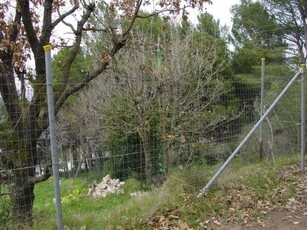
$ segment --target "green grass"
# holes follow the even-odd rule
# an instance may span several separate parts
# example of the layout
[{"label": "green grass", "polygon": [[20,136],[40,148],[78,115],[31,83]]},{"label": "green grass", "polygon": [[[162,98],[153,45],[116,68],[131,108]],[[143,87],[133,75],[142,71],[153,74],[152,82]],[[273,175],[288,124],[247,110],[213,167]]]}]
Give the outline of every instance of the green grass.
[{"label": "green grass", "polygon": [[[230,195],[234,197],[234,202],[236,202],[236,194],[232,194],[233,188],[237,189],[244,195],[256,199],[260,199],[271,193],[273,189],[277,187],[280,182],[278,179],[279,173],[285,165],[293,164],[293,162],[298,162],[297,158],[279,158],[275,166],[270,162],[263,162],[256,164],[247,165],[242,167],[243,163],[240,159],[235,159],[212,187],[207,195],[200,198],[195,198],[198,192],[213,174],[218,169],[219,165],[212,166],[196,165],[191,166],[181,169],[173,169],[170,174],[166,182],[160,188],[151,188],[147,186],[147,191],[136,197],[131,197],[128,193],[140,190],[141,185],[139,181],[132,179],[127,180],[125,186],[126,190],[124,194],[109,195],[105,198],[92,198],[87,195],[88,184],[86,180],[79,179],[75,180],[71,179],[62,179],[61,183],[62,205],[64,224],[69,227],[79,229],[84,225],[88,229],[116,229],[116,226],[125,226],[125,229],[141,229],[145,221],[154,216],[161,215],[167,216],[170,212],[180,213],[180,218],[191,226],[196,228],[199,221],[204,219],[213,214],[223,213],[224,216],[230,215],[225,204]],[[53,184],[52,178],[47,181],[39,184],[35,187],[35,195],[36,197],[34,207],[35,229],[56,229],[56,216],[55,212]],[[290,185],[287,195],[291,198],[294,189]],[[242,212],[238,210],[238,215]]]}]

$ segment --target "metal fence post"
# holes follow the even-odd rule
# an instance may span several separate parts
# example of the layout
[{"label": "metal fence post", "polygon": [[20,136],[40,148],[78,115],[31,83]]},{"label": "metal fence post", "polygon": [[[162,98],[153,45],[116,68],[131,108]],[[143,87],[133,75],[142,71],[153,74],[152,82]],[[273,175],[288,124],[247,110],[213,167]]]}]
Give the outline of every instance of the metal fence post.
[{"label": "metal fence post", "polygon": [[47,90],[48,112],[49,121],[50,139],[51,150],[52,160],[52,165],[54,184],[55,200],[56,210],[56,214],[58,230],[62,230],[63,228],[62,212],[61,201],[60,187],[59,176],[59,162],[57,154],[56,132],[55,119],[54,106],[53,89],[52,78],[51,55],[51,45],[47,45],[43,47],[45,54],[46,74]]},{"label": "metal fence post", "polygon": [[302,64],[301,67],[301,73],[302,71],[301,78],[301,170],[304,171],[305,169],[305,135],[306,137],[305,132],[306,121],[305,116],[306,109],[305,90],[305,64]]},{"label": "metal fence post", "polygon": [[239,152],[244,145],[251,136],[260,125],[266,118],[280,100],[285,94],[291,86],[297,79],[302,73],[301,70],[300,72],[296,74],[278,96],[268,109],[258,121],[250,131],[241,142],[229,157],[214,175],[205,186],[204,188],[200,190],[197,196],[197,197],[201,197],[202,195],[208,191],[211,186],[220,175]]},{"label": "metal fence post", "polygon": [[[262,67],[261,70],[261,90],[260,113],[260,117],[262,117],[264,112],[264,80],[265,62],[265,58],[261,58]],[[260,162],[263,158],[263,123],[261,123],[259,129],[259,156]]]}]

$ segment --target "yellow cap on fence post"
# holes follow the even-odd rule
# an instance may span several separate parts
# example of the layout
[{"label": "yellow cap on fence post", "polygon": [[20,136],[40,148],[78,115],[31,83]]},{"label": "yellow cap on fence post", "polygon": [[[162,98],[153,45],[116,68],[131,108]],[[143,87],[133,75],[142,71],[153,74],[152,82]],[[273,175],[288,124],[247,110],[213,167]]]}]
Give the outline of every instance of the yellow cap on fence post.
[{"label": "yellow cap on fence post", "polygon": [[265,61],[265,58],[261,58],[261,61]]},{"label": "yellow cap on fence post", "polygon": [[52,46],[50,45],[47,45],[43,46],[44,51],[46,52],[51,50],[52,48]]},{"label": "yellow cap on fence post", "polygon": [[304,72],[305,72],[306,68],[306,65],[304,64],[299,65],[301,66],[301,71]]}]

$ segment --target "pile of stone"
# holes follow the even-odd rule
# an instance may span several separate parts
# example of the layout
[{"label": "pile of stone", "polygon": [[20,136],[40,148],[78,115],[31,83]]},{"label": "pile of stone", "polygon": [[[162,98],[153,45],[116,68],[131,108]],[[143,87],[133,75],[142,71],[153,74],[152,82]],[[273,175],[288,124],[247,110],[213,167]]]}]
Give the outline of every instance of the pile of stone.
[{"label": "pile of stone", "polygon": [[123,193],[124,189],[123,191],[124,182],[122,182],[118,179],[111,179],[110,175],[106,175],[102,180],[101,182],[95,182],[89,186],[88,196],[89,195],[93,197],[101,197],[105,198],[108,193]]}]

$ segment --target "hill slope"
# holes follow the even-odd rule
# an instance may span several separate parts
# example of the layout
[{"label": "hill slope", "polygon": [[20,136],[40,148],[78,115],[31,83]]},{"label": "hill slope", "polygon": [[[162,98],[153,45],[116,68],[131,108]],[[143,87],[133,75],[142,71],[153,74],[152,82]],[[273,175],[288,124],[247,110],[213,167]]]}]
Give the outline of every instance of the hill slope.
[{"label": "hill slope", "polygon": [[307,223],[307,172],[300,172],[298,165],[291,164],[277,169],[271,169],[264,167],[252,167],[254,173],[242,173],[238,181],[232,182],[225,187],[221,187],[220,181],[211,193],[199,200],[189,196],[186,197],[186,201],[174,209],[170,210],[163,214],[152,217],[142,225],[141,229],[225,229],[229,230],[250,229],[270,229],[287,230],[291,229],[300,230],[306,229]]}]

